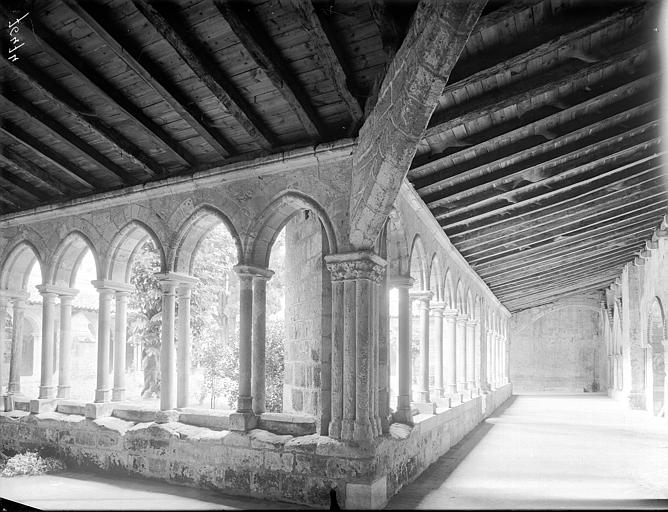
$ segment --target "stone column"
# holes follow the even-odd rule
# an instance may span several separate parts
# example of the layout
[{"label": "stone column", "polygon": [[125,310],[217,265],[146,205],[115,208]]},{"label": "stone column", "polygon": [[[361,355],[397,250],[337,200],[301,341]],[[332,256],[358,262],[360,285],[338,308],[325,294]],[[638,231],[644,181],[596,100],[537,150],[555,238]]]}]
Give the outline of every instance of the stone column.
[{"label": "stone column", "polygon": [[22,296],[14,298],[13,307],[13,319],[12,339],[9,374],[8,391],[9,394],[21,394],[20,383],[20,370],[22,363],[23,335],[23,329],[25,305],[25,301],[27,298],[27,293]]},{"label": "stone column", "polygon": [[191,314],[190,310],[191,304],[191,292],[193,283],[180,283],[177,289],[178,299],[177,363],[177,407],[187,407],[190,395],[191,340],[191,328],[190,324]]},{"label": "stone column", "polygon": [[110,334],[111,324],[111,303],[115,290],[107,286],[104,281],[93,281],[92,283],[97,289],[99,296],[98,323],[97,371],[97,385],[95,393],[95,402],[98,403],[111,401],[111,385],[109,375]]},{"label": "stone column", "polygon": [[331,365],[331,418],[329,428],[329,436],[336,439],[340,439],[341,435],[343,412],[344,365],[344,282],[341,274],[336,274],[332,271],[332,342]]},{"label": "stone column", "polygon": [[389,391],[390,369],[389,339],[390,335],[389,298],[389,288],[387,275],[384,275],[379,284],[378,307],[378,334],[379,368],[378,384],[379,390],[379,413],[381,424],[381,429],[383,433],[389,432],[390,420],[390,398]]},{"label": "stone column", "polygon": [[493,331],[487,327],[485,335],[486,343],[486,381],[485,383],[487,391],[491,390],[494,386],[493,385],[494,378],[493,369]]},{"label": "stone column", "polygon": [[5,378],[4,371],[4,363],[5,343],[5,328],[7,317],[8,302],[8,298],[0,294],[0,395],[4,394],[3,393],[4,383]]},{"label": "stone column", "polygon": [[265,350],[266,348],[266,283],[273,275],[272,271],[264,269],[257,269],[257,273],[253,276],[253,297],[252,320],[252,377],[251,382],[252,408],[254,413],[259,415],[265,412],[266,388]]},{"label": "stone column", "polygon": [[411,425],[413,424],[411,405],[411,384],[412,380],[411,371],[411,333],[410,328],[411,306],[411,301],[409,297],[409,290],[413,285],[414,280],[408,276],[399,276],[391,279],[391,286],[397,288],[398,292],[398,352],[397,356],[398,384],[397,410],[395,414],[395,420],[399,422]]},{"label": "stone column", "polygon": [[235,270],[239,277],[240,300],[239,305],[240,309],[239,332],[239,395],[237,409],[237,413],[252,414],[252,391],[251,386],[252,364],[252,330],[253,296],[253,281],[254,273],[248,267],[236,265]]},{"label": "stone column", "polygon": [[430,403],[429,382],[429,321],[430,301],[433,295],[431,291],[418,291],[416,292],[411,292],[411,297],[416,300],[420,300],[420,349],[421,369],[419,399],[421,403]]},{"label": "stone column", "polygon": [[44,285],[38,285],[38,289],[43,298],[42,311],[42,336],[41,367],[39,393],[38,398],[43,399],[54,398],[56,394],[56,387],[54,384],[54,362],[55,342],[54,338],[55,316],[55,302],[57,294]]},{"label": "stone column", "polygon": [[176,408],[177,399],[176,394],[177,385],[176,378],[176,351],[174,331],[175,315],[176,289],[179,283],[175,280],[161,276],[159,280],[162,292],[162,318],[161,341],[160,364],[161,375],[160,390],[160,408],[162,411],[169,410]]},{"label": "stone column", "polygon": [[457,391],[462,393],[466,388],[466,323],[469,318],[465,315],[460,315],[456,317],[456,371]]},{"label": "stone column", "polygon": [[127,325],[127,305],[129,292],[117,290],[115,293],[115,319],[114,342],[114,384],[112,392],[112,401],[121,401],[125,399],[126,389],[126,347]]},{"label": "stone column", "polygon": [[483,371],[482,362],[484,358],[483,349],[484,343],[481,337],[481,321],[477,321],[474,328],[474,356],[475,360],[474,367],[474,387],[479,393],[483,389],[482,380]]},{"label": "stone column", "polygon": [[465,336],[466,350],[465,364],[466,380],[466,390],[474,390],[475,384],[475,355],[474,357],[475,340],[474,342],[476,320],[468,320],[466,323],[466,332]]},{"label": "stone column", "polygon": [[66,399],[70,398],[71,390],[71,368],[72,334],[71,328],[72,306],[72,302],[77,291],[73,289],[71,294],[60,293],[60,346],[59,369],[59,379],[58,384],[57,397]]},{"label": "stone column", "polygon": [[444,350],[443,327],[443,316],[445,304],[441,302],[437,302],[432,305],[431,312],[434,319],[435,353],[435,395],[440,398],[444,396]]},{"label": "stone column", "polygon": [[444,331],[445,355],[445,382],[447,395],[452,396],[457,393],[456,362],[456,324],[457,310],[453,309],[444,309],[445,326]]},{"label": "stone column", "polygon": [[[334,371],[341,371],[343,385],[341,430],[340,439],[361,441],[370,439],[379,432],[374,412],[378,410],[377,404],[370,403],[378,398],[372,390],[374,375],[377,371],[376,345],[378,341],[376,316],[378,312],[374,305],[376,285],[382,275],[385,260],[366,250],[351,253],[330,255],[324,258],[334,281],[343,281],[343,316],[342,343],[333,339],[333,346],[343,346],[342,368],[338,368],[338,364],[332,364],[332,377],[334,383],[340,378],[334,376]],[[337,325],[340,321],[335,315],[333,319],[333,327]],[[333,420],[337,413],[334,409],[332,415]],[[334,303],[338,292],[334,290]],[[337,350],[333,349],[333,361]],[[339,331],[336,326],[333,335]]]}]

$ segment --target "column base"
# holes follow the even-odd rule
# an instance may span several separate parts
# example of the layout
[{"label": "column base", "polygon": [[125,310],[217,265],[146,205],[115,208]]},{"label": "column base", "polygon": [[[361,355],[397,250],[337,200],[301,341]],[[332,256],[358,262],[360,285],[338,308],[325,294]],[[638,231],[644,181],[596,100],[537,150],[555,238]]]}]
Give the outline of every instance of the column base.
[{"label": "column base", "polygon": [[354,424],[354,420],[350,419],[342,419],[341,426],[341,440],[353,440]]},{"label": "column base", "polygon": [[56,397],[56,387],[54,386],[40,386],[39,389],[39,394],[38,399],[51,399]]},{"label": "column base", "polygon": [[429,391],[427,391],[423,390],[419,392],[419,402],[422,403],[426,403],[430,402],[430,395]]},{"label": "column base", "polygon": [[96,389],[95,392],[95,397],[94,402],[97,403],[102,403],[109,402],[111,398],[111,390],[107,389]]},{"label": "column base", "polygon": [[106,417],[111,416],[115,405],[108,401],[101,403],[102,402],[87,403],[84,407],[85,417],[90,419],[94,419],[102,417]]},{"label": "column base", "polygon": [[461,404],[463,402],[463,398],[462,393],[457,392],[453,393],[452,393],[448,396],[450,400],[451,406],[451,407],[455,405]]},{"label": "column base", "polygon": [[39,398],[30,400],[30,413],[37,414],[47,412],[55,412],[57,408],[59,400],[56,398]]},{"label": "column base", "polygon": [[409,407],[403,407],[398,409],[392,416],[394,422],[399,423],[405,424],[410,426],[414,426],[412,410],[409,405]]},{"label": "column base", "polygon": [[353,436],[353,440],[360,441],[370,440],[374,437],[371,422],[366,418],[359,420],[355,420],[354,425]]},{"label": "column base", "polygon": [[418,410],[420,414],[436,414],[436,404],[432,402],[416,402],[411,405]]},{"label": "column base", "polygon": [[439,408],[451,408],[451,401],[450,397],[439,397],[434,400],[435,405],[436,404]]},{"label": "column base", "polygon": [[234,412],[229,415],[229,429],[232,431],[247,431],[253,429],[257,427],[258,418],[251,412]]},{"label": "column base", "polygon": [[338,419],[330,421],[328,429],[329,437],[336,439],[340,439],[341,437],[341,419]]},{"label": "column base", "polygon": [[114,401],[121,401],[125,400],[126,391],[125,388],[114,388],[112,391],[112,396],[111,400]]},{"label": "column base", "polygon": [[238,405],[237,412],[244,414],[253,414],[252,403],[252,397],[248,396],[239,396],[238,401]]},{"label": "column base", "polygon": [[58,386],[57,397],[57,398],[68,399],[71,397],[71,386]]}]

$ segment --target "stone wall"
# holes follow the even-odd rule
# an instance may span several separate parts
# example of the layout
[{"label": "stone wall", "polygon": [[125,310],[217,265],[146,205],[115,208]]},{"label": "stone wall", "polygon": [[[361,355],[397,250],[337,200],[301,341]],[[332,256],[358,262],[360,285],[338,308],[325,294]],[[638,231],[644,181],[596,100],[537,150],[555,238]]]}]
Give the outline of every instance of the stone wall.
[{"label": "stone wall", "polygon": [[511,319],[510,348],[510,378],[516,391],[525,392],[557,391],[562,392],[604,391],[607,385],[606,350],[602,329],[600,309],[600,296],[590,296],[576,297],[516,313]]},{"label": "stone wall", "polygon": [[286,254],[285,258],[286,276],[285,305],[285,380],[283,390],[283,411],[308,414],[320,419],[320,411],[329,409],[329,403],[323,405],[323,397],[329,390],[329,386],[322,386],[329,374],[330,340],[323,338],[324,334],[332,331],[328,324],[331,315],[331,290],[329,273],[323,263],[323,255],[327,253],[326,240],[322,235],[322,227],[317,217],[311,212],[297,214],[286,226]]},{"label": "stone wall", "polygon": [[511,396],[512,388],[509,383],[487,395],[480,396],[435,415],[418,415],[413,429],[399,424],[392,426],[391,433],[362,444],[343,442],[316,434],[297,436],[276,434],[258,428],[245,433],[211,429],[175,421],[164,423],[152,421],[132,421],[113,416],[91,419],[82,415],[51,412],[36,414],[19,411],[0,413],[0,450],[9,454],[29,449],[64,458],[71,468],[126,474],[136,474],[177,484],[214,489],[229,493],[324,507],[329,507],[329,490],[335,486],[339,503],[347,508],[380,508],[404,485],[411,481]]}]

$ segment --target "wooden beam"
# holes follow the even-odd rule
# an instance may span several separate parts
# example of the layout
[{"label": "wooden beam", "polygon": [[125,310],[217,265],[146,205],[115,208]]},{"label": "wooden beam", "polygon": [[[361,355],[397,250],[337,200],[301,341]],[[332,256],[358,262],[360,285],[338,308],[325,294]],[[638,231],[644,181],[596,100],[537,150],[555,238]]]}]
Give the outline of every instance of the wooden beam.
[{"label": "wooden beam", "polygon": [[143,0],[133,0],[133,4],[160,35],[165,39],[197,77],[201,80],[245,131],[265,149],[270,149],[278,145],[277,140],[260,118],[256,115],[251,106],[231,81],[224,77],[218,66],[211,62],[202,54],[194,51],[186,41],[164,17],[151,5]]},{"label": "wooden beam", "polygon": [[573,83],[583,82],[587,84],[599,81],[602,77],[621,72],[632,63],[648,59],[653,48],[653,44],[645,43],[616,53],[606,59],[591,65],[584,65],[580,61],[566,63],[531,79],[521,82],[522,88],[521,92],[516,92],[516,88],[494,92],[455,108],[451,108],[433,116],[429,127],[423,136],[428,138],[467,124],[483,116],[488,116],[494,112],[499,112],[512,106],[519,109],[518,105],[530,104],[533,109],[557,100],[561,94],[560,89],[571,87]]},{"label": "wooden beam", "polygon": [[571,297],[576,293],[577,294],[596,291],[602,294],[602,289],[592,289],[587,288],[574,292],[572,291],[559,294],[554,294],[547,298],[535,299],[528,305],[524,306],[520,303],[510,308],[506,305],[507,309],[512,313],[518,313],[524,310],[551,304],[560,299]]},{"label": "wooden beam", "polygon": [[588,291],[601,291],[611,282],[604,279],[598,281],[594,281],[578,285],[573,285],[561,287],[557,289],[545,292],[529,295],[519,299],[508,300],[503,302],[510,312],[514,313],[526,309],[553,302],[556,299],[574,295],[576,293],[582,293]]},{"label": "wooden beam", "polygon": [[486,193],[499,191],[521,180],[533,182],[528,185],[513,188],[511,192],[500,195],[506,196],[521,192],[528,192],[542,188],[543,186],[556,184],[569,178],[589,172],[596,168],[609,165],[645,149],[646,142],[655,140],[660,126],[660,121],[650,121],[639,126],[567,153],[555,152],[551,158],[533,165],[519,164],[506,169],[504,175],[467,188],[460,186],[457,192],[449,193],[442,191],[423,198],[429,208],[434,209],[448,205],[447,214],[436,218],[447,218],[498,202],[498,196],[480,198]]},{"label": "wooden beam", "polygon": [[10,210],[20,210],[22,207],[15,199],[13,200],[9,198],[14,196],[13,195],[12,191],[0,185],[0,203],[6,204]]},{"label": "wooden beam", "polygon": [[48,172],[43,170],[33,163],[23,158],[9,147],[5,147],[0,154],[0,161],[11,168],[17,169],[21,172],[30,176],[44,187],[54,194],[61,197],[72,192],[71,188],[57,180]]},{"label": "wooden beam", "polygon": [[[409,172],[409,177],[419,189],[438,180],[444,169],[452,168],[445,177],[453,177],[471,167],[470,160],[478,160],[506,145],[508,141],[520,140],[535,136],[557,128],[561,125],[585,118],[592,113],[599,111],[616,104],[628,101],[638,94],[646,90],[660,81],[661,73],[652,73],[619,86],[560,111],[525,124],[511,130],[481,141],[453,153],[413,167]],[[511,157],[513,153],[509,153],[503,157]],[[633,107],[638,106],[632,102]]]},{"label": "wooden beam", "polygon": [[[113,146],[117,151],[151,177],[160,174],[162,171],[155,163],[151,161],[124,138],[118,134],[109,126],[103,122],[85,114],[89,111],[88,107],[57,85],[39,70],[21,59],[21,66],[5,64],[3,69],[9,69],[13,73],[27,82],[30,86],[55,103],[65,108],[69,117],[73,119],[81,126],[89,132],[93,132]],[[142,181],[126,170],[122,176],[115,176],[124,184],[130,183],[134,184]]]},{"label": "wooden beam", "polygon": [[31,184],[20,178],[5,170],[0,170],[0,184],[7,184],[11,186],[10,190],[14,190],[9,197],[22,196],[32,203],[42,203],[48,199],[48,195],[39,190]]},{"label": "wooden beam", "polygon": [[505,248],[512,250],[513,246],[530,247],[558,237],[570,236],[584,229],[593,228],[601,224],[609,223],[618,219],[632,219],[636,216],[648,211],[665,206],[668,202],[668,194],[660,187],[652,194],[648,193],[647,196],[635,201],[630,201],[605,211],[599,211],[590,215],[568,221],[566,216],[562,222],[549,228],[527,234],[518,238],[509,237],[497,242],[492,242],[473,248],[458,247],[459,252],[468,260],[483,257],[490,252],[496,255],[502,255]]},{"label": "wooden beam", "polygon": [[392,5],[385,0],[369,0],[369,7],[374,21],[379,31],[384,53],[386,54],[388,62],[391,62],[400,46],[403,35],[395,18],[390,12]]},{"label": "wooden beam", "polygon": [[[222,156],[234,155],[238,153],[234,145],[216,130],[211,128],[206,116],[196,107],[191,105],[192,101],[182,94],[176,87],[169,85],[159,68],[142,58],[141,51],[136,51],[126,46],[121,45],[85,7],[86,3],[75,0],[62,0],[66,5],[103,41],[110,50],[150,87],[189,125],[215,150]],[[140,60],[144,60],[144,64],[140,64]]]},{"label": "wooden beam", "polygon": [[[10,104],[16,109],[23,112],[30,120],[48,132],[54,137],[74,147],[96,165],[110,173],[115,175],[125,182],[132,183],[138,183],[138,179],[133,175],[90,146],[84,143],[82,139],[74,135],[48,115],[35,107],[29,102],[15,94],[5,91],[0,97]],[[91,188],[104,187],[104,185],[95,178],[87,177],[85,187],[89,189]],[[78,184],[83,177],[74,178]]]},{"label": "wooden beam", "polygon": [[543,286],[536,287],[534,291],[526,290],[517,291],[506,295],[502,300],[503,303],[527,299],[532,297],[548,295],[552,293],[561,293],[567,290],[581,289],[586,288],[590,289],[595,286],[601,286],[614,280],[621,270],[614,269],[595,276],[587,277],[579,277],[574,279],[566,280],[562,282],[552,282]]},{"label": "wooden beam", "polygon": [[90,190],[95,188],[95,181],[90,178],[86,172],[73,166],[68,160],[57,153],[44,144],[21,129],[7,122],[0,128],[0,133],[2,133],[16,142],[22,145],[48,162],[70,178],[74,179],[79,183],[86,186]]},{"label": "wooden beam", "polygon": [[[503,214],[509,214],[513,211],[529,205],[535,205],[571,192],[587,187],[591,190],[591,186],[596,186],[599,182],[626,171],[631,172],[639,172],[657,165],[659,165],[654,161],[660,158],[665,152],[656,151],[646,156],[625,164],[620,165],[589,178],[581,180],[537,196],[518,201],[502,207],[491,209],[485,211],[474,215],[469,212],[469,221],[477,221],[486,218]],[[459,218],[445,219],[440,218],[438,213],[431,211],[446,231],[450,226],[462,224],[464,215],[460,215]]]},{"label": "wooden beam", "polygon": [[[481,181],[487,176],[496,176],[502,172],[508,176],[513,176],[507,170],[532,164],[532,168],[550,161],[547,157],[559,150],[561,155],[571,145],[584,146],[586,139],[598,139],[611,131],[620,130],[629,122],[638,123],[638,119],[644,119],[658,116],[659,99],[639,105],[635,105],[627,110],[618,113],[592,123],[584,122],[582,126],[576,129],[569,125],[569,131],[562,135],[538,144],[533,144],[526,148],[508,155],[504,150],[482,156],[482,159],[497,157],[480,165],[476,166],[473,162],[464,162],[454,168],[445,169],[413,182],[417,192],[428,203],[429,198],[445,191],[451,191],[455,193],[472,181],[477,183]],[[533,164],[542,157],[546,159],[539,164]],[[523,141],[518,139],[517,144],[528,145]],[[504,140],[514,140],[506,134]]]},{"label": "wooden beam", "polygon": [[352,125],[358,125],[363,117],[362,110],[357,100],[350,91],[348,85],[348,79],[339,59],[335,53],[319,18],[316,13],[310,0],[289,0],[295,10],[302,27],[308,33],[313,48],[320,63],[320,68],[329,79],[346,105],[352,120]]},{"label": "wooden beam", "polygon": [[634,174],[630,177],[626,176],[599,186],[594,190],[579,194],[574,197],[550,203],[539,208],[527,208],[525,212],[503,217],[498,220],[450,228],[448,232],[449,239],[456,245],[466,239],[479,240],[501,238],[507,235],[529,229],[538,227],[554,219],[560,218],[562,213],[567,214],[586,206],[614,200],[619,196],[623,197],[627,190],[630,196],[643,191],[645,186],[651,188],[657,179],[662,179],[659,165]]},{"label": "wooden beam", "polygon": [[216,0],[215,4],[242,45],[258,65],[265,73],[273,85],[281,94],[297,116],[307,133],[312,140],[326,139],[326,129],[309,99],[308,95],[291,72],[280,53],[252,14],[249,7],[245,16],[239,16],[230,4]]}]

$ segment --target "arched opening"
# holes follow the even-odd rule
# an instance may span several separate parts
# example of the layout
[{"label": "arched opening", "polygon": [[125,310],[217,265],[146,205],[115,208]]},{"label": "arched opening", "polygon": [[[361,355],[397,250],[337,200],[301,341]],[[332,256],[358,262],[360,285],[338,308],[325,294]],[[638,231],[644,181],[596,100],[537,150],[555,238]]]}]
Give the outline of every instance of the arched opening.
[{"label": "arched opening", "polygon": [[665,416],[665,400],[668,383],[666,377],[666,368],[665,363],[668,346],[666,342],[665,318],[662,306],[659,299],[655,298],[650,309],[648,323],[647,339],[648,341],[648,362],[647,367],[649,389],[651,396],[651,403],[650,412],[658,416]]}]

